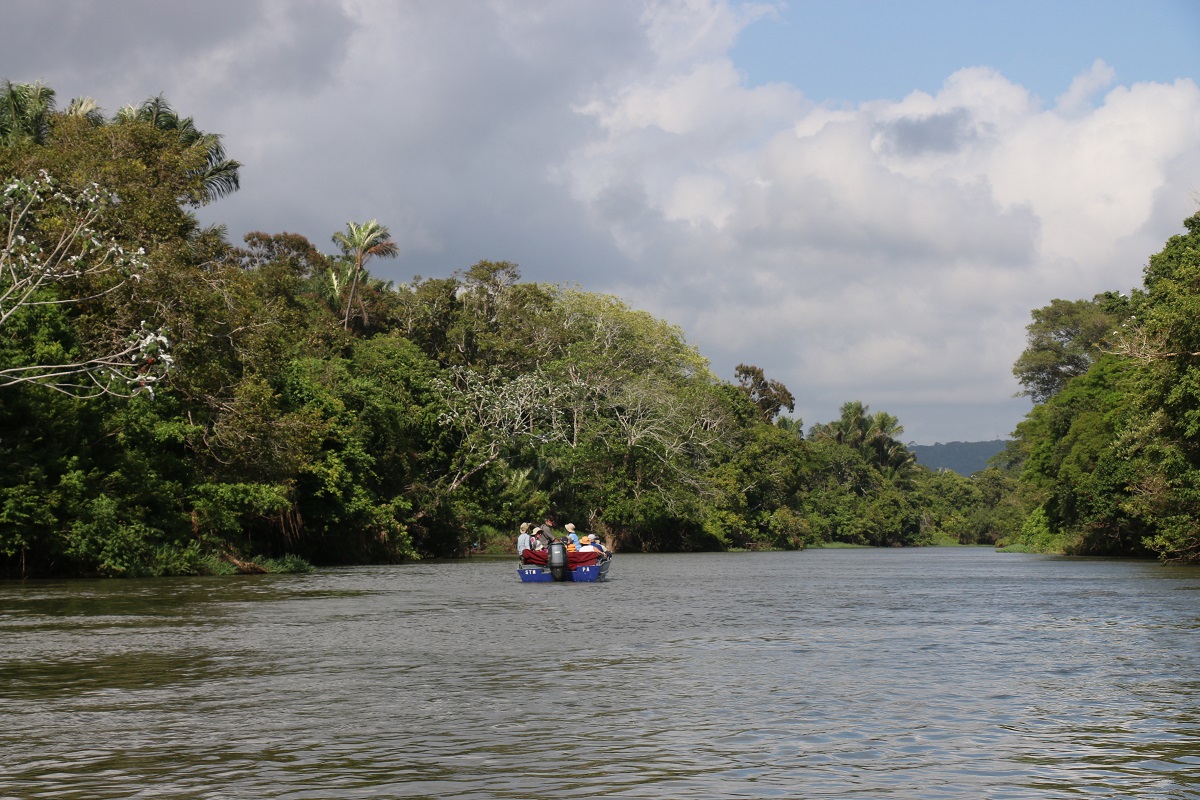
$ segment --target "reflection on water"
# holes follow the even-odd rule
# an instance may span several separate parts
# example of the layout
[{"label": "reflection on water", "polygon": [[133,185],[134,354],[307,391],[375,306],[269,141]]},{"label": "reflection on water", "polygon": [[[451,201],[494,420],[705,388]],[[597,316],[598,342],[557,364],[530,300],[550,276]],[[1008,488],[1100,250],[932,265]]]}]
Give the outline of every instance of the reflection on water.
[{"label": "reflection on water", "polygon": [[532,798],[599,797],[644,798],[1200,798],[1200,570],[1156,565],[996,554],[986,548],[619,557],[607,584],[521,584],[509,559],[335,570],[312,575],[0,585],[0,798],[342,798],[377,797]]}]

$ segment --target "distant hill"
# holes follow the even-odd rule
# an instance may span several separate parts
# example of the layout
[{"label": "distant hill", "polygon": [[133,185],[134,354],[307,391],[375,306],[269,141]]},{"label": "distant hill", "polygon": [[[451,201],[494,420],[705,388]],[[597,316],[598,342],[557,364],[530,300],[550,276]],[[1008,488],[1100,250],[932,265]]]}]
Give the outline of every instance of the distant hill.
[{"label": "distant hill", "polygon": [[937,443],[933,445],[923,445],[909,444],[908,449],[915,454],[918,463],[934,471],[945,469],[967,476],[984,469],[991,457],[1004,450],[1006,444],[1005,440],[998,439],[989,441]]}]

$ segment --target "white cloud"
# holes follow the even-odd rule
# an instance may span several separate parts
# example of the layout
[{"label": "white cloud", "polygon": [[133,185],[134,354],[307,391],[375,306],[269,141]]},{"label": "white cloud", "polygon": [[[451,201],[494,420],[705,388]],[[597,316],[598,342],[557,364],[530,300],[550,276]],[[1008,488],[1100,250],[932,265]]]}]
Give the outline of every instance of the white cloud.
[{"label": "white cloud", "polygon": [[[915,92],[898,102],[875,100],[852,109],[813,107],[794,86],[746,88],[721,49],[687,50],[689,30],[676,8],[676,39],[655,40],[669,68],[594,98],[579,111],[597,117],[606,136],[576,151],[564,166],[579,199],[595,208],[616,242],[655,272],[655,279],[621,287],[641,304],[681,322],[700,346],[726,371],[739,361],[756,362],[794,388],[810,422],[831,418],[842,401],[859,398],[878,407],[881,397],[909,408],[931,405],[908,429],[929,439],[970,435],[938,426],[939,404],[966,403],[991,408],[1017,389],[1009,369],[1021,349],[1029,311],[1057,296],[1073,298],[1138,284],[1144,258],[1161,247],[1160,226],[1144,236],[1153,214],[1181,219],[1190,212],[1190,198],[1170,183],[1169,170],[1199,157],[1200,91],[1192,81],[1115,87],[1094,104],[1088,103],[1114,80],[1112,70],[1098,61],[1050,108],[994,70],[969,67],[949,76],[936,95]],[[614,213],[610,193],[616,188],[639,202]],[[1007,430],[1026,406],[1009,403]]]},{"label": "white cloud", "polygon": [[1084,112],[1091,106],[1097,93],[1113,84],[1116,77],[1116,71],[1101,59],[1096,59],[1090,70],[1075,77],[1067,91],[1058,97],[1056,103],[1056,110],[1064,114]]}]

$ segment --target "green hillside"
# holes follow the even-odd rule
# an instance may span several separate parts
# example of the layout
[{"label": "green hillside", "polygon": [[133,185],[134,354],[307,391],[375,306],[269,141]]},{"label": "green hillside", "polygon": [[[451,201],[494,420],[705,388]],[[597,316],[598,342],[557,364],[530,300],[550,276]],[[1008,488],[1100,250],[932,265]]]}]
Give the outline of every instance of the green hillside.
[{"label": "green hillside", "polygon": [[1005,441],[1000,439],[987,441],[938,443],[931,445],[923,445],[909,444],[909,450],[915,453],[918,463],[934,471],[945,469],[967,476],[984,469],[991,457],[1004,450]]}]

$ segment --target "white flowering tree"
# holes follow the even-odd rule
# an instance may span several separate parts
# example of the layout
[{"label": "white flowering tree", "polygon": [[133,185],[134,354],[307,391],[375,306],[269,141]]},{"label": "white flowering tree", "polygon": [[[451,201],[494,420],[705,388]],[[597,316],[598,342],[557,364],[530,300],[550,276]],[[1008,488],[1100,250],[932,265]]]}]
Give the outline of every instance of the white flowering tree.
[{"label": "white flowering tree", "polygon": [[[146,266],[142,249],[131,253],[114,240],[101,238],[94,226],[111,198],[94,184],[74,194],[65,191],[44,171],[35,179],[12,179],[3,185],[0,201],[0,337],[11,334],[19,317],[40,307],[69,305],[100,298],[139,278]],[[130,396],[146,391],[152,396],[155,385],[167,376],[173,364],[165,332],[142,323],[139,328],[102,346],[99,354],[58,361],[33,347],[21,356],[0,361],[0,388],[30,382],[81,398],[110,394]]]},{"label": "white flowering tree", "polygon": [[452,477],[446,491],[451,493],[474,475],[499,460],[507,449],[516,443],[532,441],[542,443],[563,438],[562,420],[557,408],[560,391],[553,382],[540,372],[526,373],[509,379],[498,370],[482,373],[461,367],[448,369],[449,380],[435,379],[433,383],[448,408],[439,418],[439,424],[459,430],[461,437],[455,452]]}]

